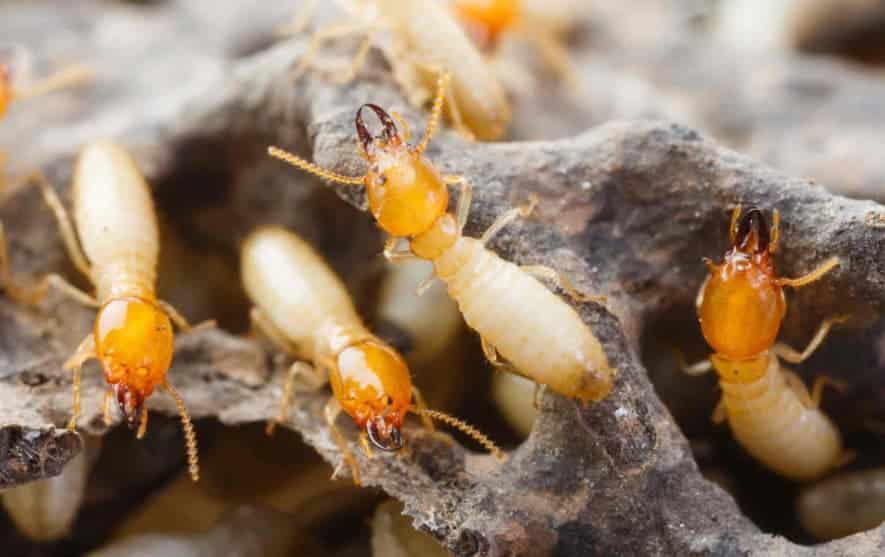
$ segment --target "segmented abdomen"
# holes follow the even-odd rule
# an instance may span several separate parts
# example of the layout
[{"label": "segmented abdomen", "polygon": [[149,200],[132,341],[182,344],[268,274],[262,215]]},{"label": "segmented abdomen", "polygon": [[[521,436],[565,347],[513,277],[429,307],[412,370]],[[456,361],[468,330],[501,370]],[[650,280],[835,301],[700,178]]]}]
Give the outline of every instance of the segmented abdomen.
[{"label": "segmented abdomen", "polygon": [[449,293],[458,303],[466,322],[491,344],[523,375],[564,395],[585,400],[599,400],[608,395],[612,386],[612,373],[601,345],[573,309],[540,282],[515,265],[502,259],[474,239],[462,237],[434,263],[437,274],[448,286]]},{"label": "segmented abdomen", "polygon": [[79,155],[74,176],[73,209],[78,234],[84,251],[92,266],[93,279],[99,301],[106,301],[110,297],[137,296],[153,300],[159,244],[157,223],[150,191],[148,186],[129,153],[120,146],[107,142],[96,142],[85,147]]},{"label": "segmented abdomen", "polygon": [[809,480],[818,478],[833,468],[842,453],[842,443],[840,434],[830,419],[818,409],[806,407],[792,389],[787,384],[776,357],[772,355],[768,370],[763,377],[754,382],[745,384],[726,382],[720,382],[729,423],[735,437],[748,452],[769,468],[777,473],[795,480]]}]

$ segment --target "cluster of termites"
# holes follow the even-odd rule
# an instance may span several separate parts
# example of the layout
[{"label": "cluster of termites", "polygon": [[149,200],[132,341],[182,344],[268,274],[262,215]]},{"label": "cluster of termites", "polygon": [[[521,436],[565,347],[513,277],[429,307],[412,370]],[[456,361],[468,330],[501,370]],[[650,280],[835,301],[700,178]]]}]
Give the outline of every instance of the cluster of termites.
[{"label": "cluster of termites", "polygon": [[[417,105],[432,101],[423,135],[414,144],[407,124],[396,114],[368,101],[354,110],[355,147],[367,166],[363,176],[342,175],[277,147],[268,147],[269,155],[327,181],[367,190],[369,211],[388,238],[383,255],[392,262],[423,260],[446,288],[466,324],[477,333],[487,361],[509,374],[496,375],[495,391],[515,393],[501,399],[526,401],[506,411],[526,434],[531,429],[530,406],[539,386],[584,404],[604,400],[616,387],[617,371],[610,364],[602,343],[574,309],[574,303],[605,301],[603,297],[583,294],[560,271],[541,265],[519,265],[502,259],[488,248],[489,241],[510,222],[530,215],[538,201],[534,198],[500,215],[478,239],[463,235],[470,211],[472,184],[467,176],[441,174],[425,153],[444,112],[455,129],[474,139],[495,139],[504,134],[510,115],[507,98],[488,66],[488,56],[508,33],[531,38],[563,75],[569,72],[568,58],[551,30],[531,24],[519,0],[456,0],[448,6],[434,0],[373,0],[346,3],[353,20],[317,31],[293,71],[297,76],[309,70],[324,40],[355,34],[364,39],[349,67],[336,77],[352,81],[381,30],[389,30],[393,40],[379,43],[393,64],[393,73]],[[56,273],[47,275],[34,284],[23,284],[12,275],[0,226],[0,278],[6,297],[26,306],[40,305],[51,288],[96,311],[94,327],[62,367],[72,373],[73,399],[69,429],[80,426],[81,367],[90,359],[99,360],[107,383],[103,412],[105,423],[112,424],[113,404],[139,439],[148,431],[148,399],[159,386],[173,399],[182,420],[191,479],[200,479],[196,434],[185,403],[168,378],[174,351],[173,325],[183,332],[194,329],[176,309],[156,295],[159,231],[150,189],[132,156],[118,144],[98,140],[81,149],[73,175],[69,210],[44,175],[33,171],[18,180],[36,186],[55,219],[71,263],[93,286],[87,293]],[[434,431],[434,420],[456,427],[501,459],[503,454],[487,436],[458,418],[427,407],[402,355],[365,325],[341,280],[307,242],[285,228],[266,226],[250,232],[240,247],[242,283],[254,307],[250,315],[254,328],[292,359],[276,416],[267,423],[267,434],[288,421],[298,390],[332,389],[323,411],[327,426],[355,482],[360,484],[360,466],[337,420],[343,411],[359,429],[358,441],[368,459],[377,451],[401,452],[407,444],[403,430],[409,412],[419,417],[427,431]],[[712,416],[716,423],[727,422],[736,440],[751,456],[776,473],[796,481],[818,480],[853,458],[836,426],[819,408],[826,377],[819,377],[810,392],[798,375],[782,367],[781,361],[798,364],[809,358],[841,316],[825,320],[803,352],[775,341],[787,308],[783,288],[809,286],[840,264],[835,256],[800,278],[778,277],[771,257],[778,250],[779,216],[775,209],[770,226],[762,209],[737,207],[730,222],[731,246],[720,265],[707,260],[709,274],[696,299],[700,328],[713,353],[708,360],[685,368],[694,375],[715,369],[723,395]],[[84,69],[64,72],[24,89],[17,89],[9,66],[0,64],[0,118],[11,104],[84,79]],[[830,497],[807,495],[800,507],[815,520],[813,506]],[[455,211],[450,212],[450,186],[459,190]],[[573,303],[569,303],[541,281],[553,282]],[[856,485],[875,481],[865,476]],[[88,470],[85,457],[77,464]]]}]

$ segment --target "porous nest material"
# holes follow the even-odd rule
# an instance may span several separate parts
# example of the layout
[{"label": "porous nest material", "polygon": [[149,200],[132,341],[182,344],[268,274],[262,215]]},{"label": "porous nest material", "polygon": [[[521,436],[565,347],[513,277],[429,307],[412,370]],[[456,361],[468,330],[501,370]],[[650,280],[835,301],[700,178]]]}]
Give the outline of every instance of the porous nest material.
[{"label": "porous nest material", "polygon": [[[530,220],[513,224],[495,238],[490,247],[517,264],[549,264],[573,277],[582,291],[607,295],[606,307],[589,303],[575,307],[603,344],[618,377],[614,391],[605,401],[584,407],[547,392],[532,435],[502,464],[409,427],[409,455],[364,457],[346,420],[340,422],[360,465],[364,485],[377,486],[405,503],[407,513],[456,555],[875,555],[885,551],[885,527],[812,548],[763,533],[743,515],[729,495],[701,477],[687,442],[656,393],[638,356],[643,326],[674,308],[690,304],[705,274],[700,258],[723,253],[730,210],[740,202],[780,211],[783,229],[779,269],[784,275],[797,276],[835,253],[842,264],[817,283],[792,296],[787,330],[804,339],[822,318],[835,314],[852,314],[852,326],[868,327],[882,315],[885,298],[885,208],[873,202],[845,199],[802,179],[789,178],[723,147],[685,126],[661,122],[612,122],[566,140],[470,145],[448,131],[439,131],[427,153],[442,172],[464,175],[475,187],[467,234],[477,236],[502,212],[536,193],[541,203]],[[409,107],[380,65],[367,67],[358,83],[340,87],[313,73],[293,81],[288,71],[304,50],[306,42],[295,39],[248,59],[219,64],[213,76],[142,122],[115,129],[99,122],[96,128],[132,146],[155,188],[160,209],[175,234],[228,262],[235,261],[238,242],[253,225],[269,221],[290,225],[316,242],[355,289],[371,281],[369,269],[378,256],[378,240],[367,219],[332,208],[321,186],[264,154],[267,144],[279,144],[344,174],[361,174],[364,165],[355,150],[352,119],[357,106],[368,101],[403,112],[415,131],[421,130],[424,115]],[[0,478],[5,486],[53,475],[81,449],[75,436],[50,429],[64,426],[70,410],[70,380],[60,365],[89,330],[95,313],[53,294],[37,309],[20,308],[0,298]],[[195,418],[213,417],[228,425],[263,420],[275,415],[283,379],[265,346],[220,329],[180,336],[171,377]],[[16,190],[0,205],[0,216],[10,236],[14,274],[22,279],[55,270],[73,278],[51,217],[34,190]],[[295,430],[333,465],[341,459],[321,413],[328,393],[301,393],[284,426]],[[82,427],[102,434],[101,405],[104,386],[96,365],[84,369]],[[81,133],[43,167],[64,196]],[[195,318],[214,304],[187,301],[204,284],[169,296]],[[150,410],[175,415],[173,402],[160,392],[149,400]],[[364,208],[363,192],[342,186],[337,192],[354,206]],[[230,287],[235,313],[246,315],[236,287]],[[138,108],[137,98],[129,97],[113,110]],[[196,263],[176,276],[202,272]]]}]

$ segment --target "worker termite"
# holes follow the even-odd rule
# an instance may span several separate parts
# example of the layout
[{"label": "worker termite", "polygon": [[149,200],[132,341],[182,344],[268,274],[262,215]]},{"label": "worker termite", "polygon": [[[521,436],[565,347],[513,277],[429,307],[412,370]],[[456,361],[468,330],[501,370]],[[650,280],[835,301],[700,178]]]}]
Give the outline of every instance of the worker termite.
[{"label": "worker termite", "polygon": [[190,325],[172,306],[155,296],[156,267],[159,248],[157,222],[149,188],[129,153],[120,146],[107,142],[88,144],[79,154],[73,180],[73,208],[76,231],[60,199],[42,175],[35,175],[34,179],[58,223],[65,247],[73,263],[95,286],[95,296],[79,290],[54,273],[47,275],[32,289],[17,284],[11,279],[4,238],[0,238],[0,274],[8,295],[20,302],[30,304],[39,303],[51,285],[79,303],[98,309],[93,332],[84,339],[63,367],[73,371],[73,411],[68,427],[74,430],[80,415],[80,378],[82,365],[89,359],[98,359],[103,367],[105,379],[112,386],[105,392],[104,421],[110,423],[110,403],[114,397],[130,428],[138,427],[137,437],[141,438],[147,429],[148,410],[144,402],[159,384],[175,401],[185,433],[190,474],[195,482],[199,475],[197,443],[196,436],[182,398],[167,379],[173,355],[173,321],[181,330],[190,330]]},{"label": "worker termite", "polygon": [[805,529],[819,539],[826,540],[844,537],[859,532],[875,528],[885,521],[885,468],[876,468],[852,473],[840,474],[804,488],[797,500],[796,507],[799,520]]},{"label": "worker termite", "polygon": [[[373,43],[384,49],[393,67],[394,78],[402,85],[414,105],[421,106],[431,99],[436,78],[441,68],[449,68],[452,73],[452,87],[446,98],[446,109],[456,129],[479,140],[493,140],[503,136],[511,117],[509,103],[491,68],[460,26],[449,9],[437,0],[374,0],[350,8],[352,20],[320,29],[313,35],[310,45],[294,71],[298,75],[313,65],[315,56],[323,42],[333,38],[361,34],[365,37],[349,68],[339,77],[341,81],[351,81],[364,61]],[[390,31],[392,41],[374,41],[375,37],[381,29]]]},{"label": "worker termite", "polygon": [[[352,177],[337,174],[275,147],[268,148],[270,155],[327,180],[367,188],[370,211],[382,229],[390,235],[384,254],[390,259],[419,258],[433,262],[435,275],[446,283],[450,294],[458,303],[466,323],[481,334],[484,352],[492,363],[504,365],[498,358],[498,352],[521,374],[566,396],[598,401],[606,397],[612,389],[614,374],[600,343],[572,308],[543,285],[536,277],[555,280],[573,298],[581,301],[589,299],[578,294],[565,277],[549,267],[515,265],[502,259],[486,248],[488,241],[509,222],[530,212],[532,207],[513,209],[500,216],[479,239],[463,237],[462,233],[470,207],[471,187],[462,176],[440,176],[423,154],[430,140],[441,110],[448,74],[440,78],[433,107],[423,139],[416,147],[410,147],[408,130],[402,138],[392,117],[377,105],[365,104],[357,110],[355,121],[361,156],[367,160],[369,167],[366,176]],[[373,138],[362,117],[366,109],[375,113],[384,128],[381,135]],[[447,212],[449,194],[446,184],[459,184],[461,188],[456,218]],[[409,241],[409,251],[396,250],[397,244],[403,237]]]},{"label": "worker termite", "polygon": [[526,9],[525,0],[452,0],[452,8],[467,32],[482,51],[491,53],[495,51],[502,37],[507,35],[522,36],[533,42],[552,68],[562,76],[570,79],[574,77],[568,53],[562,44],[553,26],[544,24],[544,19],[535,17]]},{"label": "worker termite", "polygon": [[[303,376],[313,388],[319,388],[329,379],[333,393],[325,408],[325,417],[344,459],[349,465],[355,482],[359,483],[360,478],[358,466],[335,422],[342,410],[351,416],[361,431],[360,442],[367,456],[372,457],[372,446],[384,451],[399,451],[403,446],[401,429],[408,411],[422,416],[426,428],[432,430],[431,418],[453,425],[472,437],[500,458],[500,452],[492,442],[472,427],[453,417],[425,408],[418,390],[413,387],[407,365],[398,353],[368,331],[359,317],[344,286],[333,272],[307,243],[282,228],[266,227],[254,231],[243,243],[241,254],[242,277],[246,292],[256,305],[251,314],[255,326],[277,345],[300,359],[291,366],[277,418],[268,423],[268,434],[286,417],[298,376]],[[300,360],[313,361],[313,368]]]},{"label": "worker termite", "polygon": [[733,212],[730,229],[732,246],[726,253],[722,265],[705,260],[710,274],[699,291],[696,304],[703,336],[715,352],[710,359],[685,368],[687,373],[700,374],[715,368],[723,394],[712,418],[717,423],[727,420],[738,442],[753,456],[774,472],[795,480],[814,480],[844,463],[851,455],[843,449],[841,436],[835,425],[819,408],[823,388],[828,380],[824,376],[817,379],[810,394],[801,379],[796,374],[781,367],[778,357],[797,364],[808,358],[821,343],[838,317],[825,320],[802,353],[780,343],[774,345],[786,308],[783,286],[799,287],[815,282],[840,263],[837,257],[832,257],[808,274],[794,279],[777,276],[770,256],[777,251],[779,236],[779,215],[775,210],[771,229],[759,209],[753,207],[741,216],[740,205]]}]

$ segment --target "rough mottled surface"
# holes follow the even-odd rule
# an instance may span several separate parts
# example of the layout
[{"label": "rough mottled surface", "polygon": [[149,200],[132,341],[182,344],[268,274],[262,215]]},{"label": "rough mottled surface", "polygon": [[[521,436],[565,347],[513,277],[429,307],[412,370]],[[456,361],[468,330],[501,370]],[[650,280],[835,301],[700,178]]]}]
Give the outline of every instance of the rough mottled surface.
[{"label": "rough mottled surface", "polygon": [[[501,464],[410,428],[408,458],[379,455],[370,462],[360,455],[352,426],[341,422],[360,461],[364,484],[377,486],[406,503],[407,513],[456,555],[874,555],[885,551],[883,528],[809,549],[758,531],[723,490],[702,479],[683,435],[659,399],[638,356],[644,325],[675,307],[691,303],[705,272],[699,258],[723,252],[729,213],[738,202],[781,211],[783,239],[778,265],[784,275],[798,275],[835,253],[843,263],[815,285],[795,294],[786,331],[805,339],[822,316],[849,312],[854,327],[869,327],[885,309],[885,209],[882,205],[839,197],[806,180],[787,177],[684,126],[665,122],[627,121],[610,123],[563,140],[472,145],[445,131],[436,137],[427,154],[443,172],[463,174],[476,188],[467,234],[478,235],[503,211],[535,192],[542,202],[531,220],[510,225],[490,247],[515,262],[548,264],[569,273],[583,290],[608,295],[606,307],[588,303],[576,309],[601,340],[619,376],[612,397],[583,409],[553,394],[544,395],[541,415],[530,438]],[[367,100],[403,112],[416,131],[423,116],[409,107],[379,65],[368,68],[359,83],[340,88],[311,74],[293,83],[287,71],[306,46],[297,39],[240,62],[204,45],[182,46],[183,59],[212,57],[213,71],[180,92],[175,78],[158,85],[178,92],[157,105],[146,122],[107,124],[127,110],[141,109],[141,96],[114,90],[114,77],[100,83],[119,104],[75,117],[67,129],[81,131],[67,139],[64,126],[33,142],[54,153],[44,168],[64,194],[77,143],[94,134],[111,134],[133,147],[152,183],[169,234],[183,245],[178,255],[164,259],[161,291],[196,320],[225,305],[222,324],[241,329],[247,307],[237,287],[230,287],[221,300],[200,297],[211,287],[177,288],[177,280],[211,279],[213,260],[222,269],[235,265],[238,242],[255,223],[269,221],[290,225],[319,245],[358,294],[372,283],[371,261],[377,261],[378,239],[367,218],[331,197],[323,187],[263,154],[271,142],[292,149],[345,174],[363,170],[353,142],[352,119],[356,106]],[[37,308],[19,308],[0,298],[0,454],[20,454],[29,471],[0,459],[0,478],[9,485],[51,474],[78,450],[70,435],[45,433],[50,425],[64,426],[70,407],[70,382],[60,365],[89,329],[93,312],[54,295]],[[284,376],[261,344],[218,330],[181,335],[171,377],[195,417],[214,416],[229,424],[263,420],[274,414]],[[56,270],[74,278],[51,219],[34,190],[17,190],[2,201],[0,216],[9,231],[15,275],[25,278]],[[332,464],[341,459],[321,414],[326,394],[302,395],[285,425],[297,431]],[[93,363],[84,371],[83,425],[101,434],[102,380]],[[161,393],[150,399],[150,409],[174,415],[174,404]],[[365,203],[359,190],[342,188],[338,193],[359,208]],[[849,75],[832,86],[849,88],[864,80]],[[771,145],[787,145],[775,129]],[[522,116],[515,133],[529,129]]]}]

